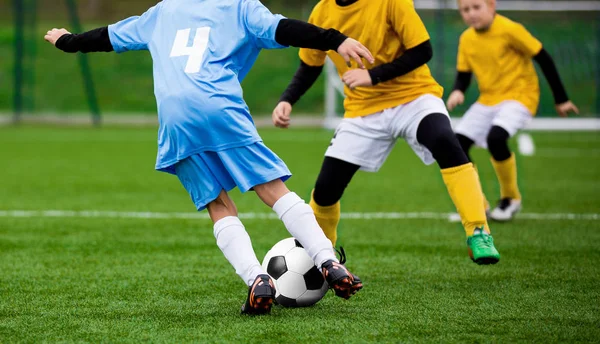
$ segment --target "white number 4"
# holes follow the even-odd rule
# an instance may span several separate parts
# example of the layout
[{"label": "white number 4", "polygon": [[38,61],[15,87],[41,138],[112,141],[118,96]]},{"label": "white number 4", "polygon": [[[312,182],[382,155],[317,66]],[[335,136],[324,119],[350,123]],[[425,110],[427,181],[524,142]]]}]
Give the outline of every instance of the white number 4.
[{"label": "white number 4", "polygon": [[187,62],[185,69],[185,73],[196,73],[200,71],[204,53],[205,53],[209,40],[210,27],[197,28],[193,43],[191,47],[187,46],[191,30],[190,28],[177,31],[176,37],[171,52],[170,57],[189,56]]}]

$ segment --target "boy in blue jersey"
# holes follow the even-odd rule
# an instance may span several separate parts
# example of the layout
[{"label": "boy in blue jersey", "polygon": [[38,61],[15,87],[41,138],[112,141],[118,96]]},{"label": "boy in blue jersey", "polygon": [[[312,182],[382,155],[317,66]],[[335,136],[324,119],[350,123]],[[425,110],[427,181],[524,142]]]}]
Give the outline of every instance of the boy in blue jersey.
[{"label": "boy in blue jersey", "polygon": [[269,314],[275,295],[273,283],[259,263],[246,230],[237,216],[237,208],[226,192],[237,186],[243,192],[254,190],[262,201],[274,210],[290,232],[304,247],[337,295],[346,299],[362,288],[362,283],[337,260],[331,243],[323,234],[310,207],[283,183],[291,174],[284,162],[263,144],[242,95],[241,82],[263,48],[303,47],[322,50],[335,50],[349,63],[352,58],[364,68],[361,57],[373,63],[373,57],[363,45],[333,29],[325,30],[307,23],[274,15],[257,0],[163,0],[140,16],[131,17],[111,25],[79,34],[72,34],[64,29],[51,29],[44,38],[65,52],[76,52],[149,50],[153,59],[153,71],[159,121],[158,148],[156,169],[177,175],[199,210],[207,209],[214,224],[214,234],[219,247],[238,274],[249,287],[247,300],[242,307],[242,314]]}]

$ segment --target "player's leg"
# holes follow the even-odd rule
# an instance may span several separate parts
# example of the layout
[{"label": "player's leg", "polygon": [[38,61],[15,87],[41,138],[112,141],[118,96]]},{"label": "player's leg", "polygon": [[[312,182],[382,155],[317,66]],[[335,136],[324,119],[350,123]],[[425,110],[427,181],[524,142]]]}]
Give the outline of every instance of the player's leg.
[{"label": "player's leg", "polygon": [[254,186],[254,190],[261,200],[275,211],[293,237],[297,239],[314,261],[319,269],[323,263],[329,260],[335,259],[335,254],[330,241],[326,237],[316,221],[313,211],[307,203],[295,193],[290,191],[284,183],[279,178],[271,181]]},{"label": "player's leg", "polygon": [[[474,141],[467,137],[461,134],[456,134],[456,136],[460,145],[467,156],[468,159],[473,163],[473,167],[475,168],[478,178],[480,179],[479,172],[477,168],[477,166],[474,162],[469,153],[471,148],[474,144]],[[484,206],[486,213],[486,214],[489,218],[490,206],[490,205],[485,196],[485,193],[483,193],[484,199]]]},{"label": "player's leg", "polygon": [[326,238],[318,224],[311,208],[297,195],[289,190],[284,183],[291,175],[290,171],[282,160],[261,142],[258,142],[247,146],[216,152],[224,168],[223,174],[228,175],[239,189],[243,192],[253,189],[261,199],[275,211],[284,223],[290,234],[300,242],[317,266],[323,270],[325,276],[331,268],[344,272],[332,277],[326,277],[329,284],[335,290],[337,295],[348,298],[363,286],[352,284],[353,276],[346,268],[339,264],[330,241]]},{"label": "player's leg", "polygon": [[354,175],[360,166],[335,158],[325,156],[320,172],[317,178],[313,192],[311,194],[311,199],[309,204],[314,211],[317,221],[327,237],[335,248],[337,240],[337,231],[341,213],[340,200],[346,188]]},{"label": "player's leg", "polygon": [[500,200],[497,206],[490,214],[490,218],[497,221],[510,221],[521,208],[522,204],[522,199],[517,180],[517,168],[515,155],[510,150],[508,143],[509,138],[515,135],[519,130],[525,128],[530,121],[532,117],[527,108],[521,104],[515,101],[500,103],[498,113],[493,122],[493,125],[487,137],[487,142],[488,148],[492,156],[491,160],[499,182],[501,195]]},{"label": "player's leg", "polygon": [[467,156],[468,159],[472,162],[473,162],[473,160],[470,155],[470,150],[474,144],[473,140],[467,137],[462,134],[457,133],[456,136],[458,140],[461,147]]},{"label": "player's leg", "polygon": [[312,209],[297,195],[289,190],[284,183],[291,175],[290,171],[282,160],[260,141],[251,145],[217,152],[225,170],[221,175],[229,175],[242,193],[253,189],[264,203],[275,210],[286,226],[288,230],[302,245],[318,266],[327,260],[335,258],[334,252],[331,243],[325,236],[315,219]]},{"label": "player's leg", "polygon": [[417,99],[415,102],[407,104],[404,110],[406,114],[413,114],[414,117],[407,116],[398,122],[398,130],[425,163],[431,163],[436,160],[441,169],[442,175],[449,194],[461,218],[467,237],[467,243],[471,257],[477,264],[493,264],[499,260],[499,255],[493,244],[493,240],[490,233],[483,204],[483,195],[478,177],[476,172],[453,132],[447,111],[441,99],[428,95]]},{"label": "player's leg", "polygon": [[234,203],[225,191],[232,189],[235,185],[225,172],[215,152],[206,152],[186,158],[175,166],[176,174],[191,197],[199,211],[206,208],[214,224],[213,231],[218,246],[241,279],[249,286],[248,297],[242,308],[242,314],[262,314],[269,313],[275,296],[275,291],[272,283],[255,255],[250,238],[238,216],[237,209]]},{"label": "player's leg", "polygon": [[[470,155],[470,150],[476,142],[485,148],[486,137],[491,127],[494,113],[492,108],[481,105],[476,103],[465,113],[455,131],[458,141],[472,163],[476,171],[479,179],[480,178],[477,166]],[[486,214],[489,218],[490,208],[490,204],[483,192],[484,200],[484,207],[486,211]]]},{"label": "player's leg", "polygon": [[339,125],[325,154],[324,160],[312,194],[310,204],[314,211],[319,223],[334,246],[337,245],[338,224],[340,220],[340,200],[346,188],[355,174],[360,169],[370,172],[376,172],[386,159],[395,143],[395,139],[387,131],[387,123],[382,121],[383,111],[371,115],[355,118],[345,118]]},{"label": "player's leg", "polygon": [[257,315],[269,313],[275,298],[275,288],[273,282],[261,265],[256,256],[249,236],[238,216],[236,206],[226,192],[223,189],[217,198],[206,206],[210,216],[214,223],[214,234],[219,247],[238,275],[247,283],[249,288],[247,298],[241,309],[242,314]]},{"label": "player's leg", "polygon": [[521,208],[521,195],[517,181],[517,169],[515,156],[510,150],[508,143],[510,136],[506,130],[499,126],[493,126],[488,136],[488,148],[492,156],[491,161],[495,171],[500,187],[500,199],[497,205],[490,213],[490,218],[496,221],[510,221]]},{"label": "player's leg", "polygon": [[290,191],[280,178],[271,181],[254,186],[254,189],[261,200],[275,211],[284,224],[291,235],[298,240],[315,263],[322,271],[330,287],[335,291],[336,295],[347,299],[362,288],[362,283],[354,283],[355,276],[342,265],[336,257],[331,243],[324,234],[317,221],[313,211],[309,205],[295,193]]}]

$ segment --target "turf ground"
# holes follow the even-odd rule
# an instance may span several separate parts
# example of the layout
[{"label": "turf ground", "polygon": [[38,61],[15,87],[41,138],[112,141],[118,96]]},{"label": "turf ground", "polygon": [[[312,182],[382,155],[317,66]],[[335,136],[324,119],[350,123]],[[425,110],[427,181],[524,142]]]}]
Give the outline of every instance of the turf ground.
[{"label": "turf ground", "polygon": [[[189,198],[175,177],[154,171],[155,128],[55,128],[26,126],[0,128],[0,342],[324,342],[597,342],[600,337],[600,188],[600,135],[596,133],[533,133],[538,148],[534,157],[518,157],[521,185],[524,196],[524,216],[510,224],[493,224],[492,229],[502,260],[497,266],[480,267],[469,261],[460,224],[448,222],[445,214],[454,211],[436,167],[424,167],[402,142],[378,174],[359,173],[345,194],[342,211],[359,214],[342,220],[340,236],[349,256],[349,265],[365,282],[364,290],[348,302],[329,294],[314,307],[303,309],[274,308],[271,316],[259,318],[241,317],[238,312],[247,290],[216,247],[209,220],[196,215]],[[288,185],[303,197],[308,197],[331,133],[323,130],[268,130],[260,130],[266,143],[286,161],[294,174]],[[280,221],[256,218],[271,211],[252,194],[233,193],[260,259],[276,241],[288,236]],[[480,168],[486,194],[493,200],[498,190],[485,151],[472,152]],[[381,212],[380,218],[366,219],[366,213]]]}]

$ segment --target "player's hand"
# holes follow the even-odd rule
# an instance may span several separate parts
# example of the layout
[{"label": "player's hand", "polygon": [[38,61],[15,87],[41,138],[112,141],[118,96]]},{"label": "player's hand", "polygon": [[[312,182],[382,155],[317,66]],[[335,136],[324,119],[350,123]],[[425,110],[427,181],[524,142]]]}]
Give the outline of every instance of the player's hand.
[{"label": "player's hand", "polygon": [[47,31],[46,36],[45,34],[44,39],[54,45],[55,45],[57,40],[61,37],[66,34],[70,34],[70,32],[63,28],[60,29],[54,28],[51,30]]},{"label": "player's hand", "polygon": [[292,105],[288,102],[283,101],[278,103],[274,110],[273,109],[272,118],[273,123],[276,127],[283,128],[288,128],[290,123],[290,116],[292,109]]},{"label": "player's hand", "polygon": [[371,86],[373,85],[371,77],[368,70],[362,69],[353,69],[348,71],[343,75],[342,80],[349,88],[353,89],[357,87],[364,86]]},{"label": "player's hand", "polygon": [[370,51],[363,45],[359,42],[351,38],[348,38],[338,47],[337,52],[344,58],[349,68],[351,65],[351,59],[355,60],[360,68],[365,69],[365,67],[361,59],[361,58],[365,58],[368,62],[372,64],[374,63],[374,59]]},{"label": "player's hand", "polygon": [[450,95],[448,98],[446,105],[449,111],[451,111],[459,105],[463,104],[464,102],[465,97],[463,92],[459,90],[454,90]]},{"label": "player's hand", "polygon": [[573,112],[574,113],[578,115],[579,113],[579,109],[570,101],[569,101],[556,105],[556,110],[560,117],[567,117],[569,113]]}]

